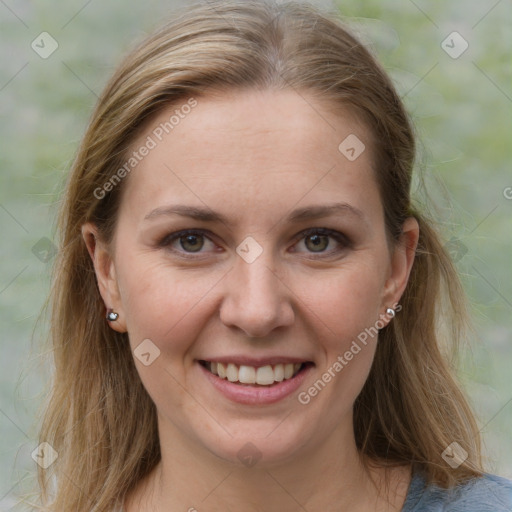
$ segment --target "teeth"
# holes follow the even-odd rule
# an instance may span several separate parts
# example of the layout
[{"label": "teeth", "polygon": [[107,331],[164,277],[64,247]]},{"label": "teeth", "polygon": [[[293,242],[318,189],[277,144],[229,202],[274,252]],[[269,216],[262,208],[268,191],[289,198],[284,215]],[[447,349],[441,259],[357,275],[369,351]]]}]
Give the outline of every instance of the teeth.
[{"label": "teeth", "polygon": [[234,382],[238,381],[238,368],[233,364],[229,363],[227,366],[226,372],[227,378],[230,382]]},{"label": "teeth", "polygon": [[295,363],[277,364],[273,366],[269,365],[257,368],[250,366],[242,365],[239,367],[233,363],[225,364],[218,362],[210,362],[207,366],[213,374],[217,375],[223,379],[227,378],[230,382],[238,382],[246,384],[271,385],[275,383],[292,378],[302,367],[302,363]]},{"label": "teeth", "polygon": [[275,381],[280,382],[284,380],[284,376],[285,372],[284,373],[284,368],[283,364],[278,364],[274,366],[274,375]]},{"label": "teeth", "polygon": [[[218,363],[217,364],[217,373],[220,378],[226,378],[226,369],[222,362],[221,364],[220,362]],[[213,367],[212,369],[212,374],[213,372]]]},{"label": "teeth", "polygon": [[255,384],[256,382],[256,371],[254,367],[246,366],[242,365],[239,369],[238,374],[238,378],[239,382],[246,384]]},{"label": "teeth", "polygon": [[259,367],[256,372],[256,383],[260,385],[268,385],[273,384],[275,380],[274,376],[274,372],[272,366],[268,365],[267,366]]}]

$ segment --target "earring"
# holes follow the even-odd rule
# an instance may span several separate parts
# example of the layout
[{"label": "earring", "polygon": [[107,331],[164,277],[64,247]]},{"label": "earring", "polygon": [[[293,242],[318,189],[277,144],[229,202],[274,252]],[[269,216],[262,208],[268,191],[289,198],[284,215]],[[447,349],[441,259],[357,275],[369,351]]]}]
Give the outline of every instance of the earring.
[{"label": "earring", "polygon": [[107,310],[106,319],[110,322],[118,320],[119,314],[110,309]]},{"label": "earring", "polygon": [[386,310],[386,314],[392,318],[394,318],[396,314],[394,309],[388,307]]}]

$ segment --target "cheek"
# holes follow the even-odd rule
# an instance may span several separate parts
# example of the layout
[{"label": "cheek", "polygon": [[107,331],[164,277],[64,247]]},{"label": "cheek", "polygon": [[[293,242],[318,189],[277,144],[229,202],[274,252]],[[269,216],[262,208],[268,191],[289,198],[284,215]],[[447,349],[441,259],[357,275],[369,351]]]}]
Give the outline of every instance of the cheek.
[{"label": "cheek", "polygon": [[319,349],[323,354],[317,377],[322,382],[315,381],[312,386],[302,390],[308,395],[304,400],[316,401],[319,407],[328,403],[334,419],[349,412],[354,401],[364,385],[371,367],[378,338],[381,281],[382,277],[374,265],[363,269],[346,269],[321,280],[312,280],[304,290],[305,304],[304,313],[310,320],[309,324],[312,329],[311,338],[316,339]]},{"label": "cheek", "polygon": [[346,267],[335,272],[328,273],[316,279],[303,279],[300,291],[301,297],[310,312],[308,316],[313,319],[322,335],[331,339],[330,345],[342,347],[349,338],[356,337],[363,330],[373,325],[379,319],[382,285],[382,275],[375,265],[347,265]]},{"label": "cheek", "polygon": [[130,341],[134,349],[143,339],[149,339],[157,345],[161,351],[175,354],[184,353],[201,328],[201,318],[205,316],[204,309],[207,295],[214,287],[218,279],[218,275],[197,274],[172,268],[164,262],[153,262],[148,256],[132,259],[122,270],[121,293]]},{"label": "cheek", "polygon": [[[219,276],[193,275],[189,272],[181,272],[164,263],[150,261],[150,258],[141,257],[131,259],[122,269],[120,286],[129,339],[137,369],[144,386],[160,411],[175,422],[182,421],[172,415],[172,411],[181,410],[185,413],[191,406],[190,397],[186,390],[187,372],[194,358],[188,356],[211,313],[212,304],[208,302],[208,294],[219,280]],[[150,352],[150,364],[145,365],[143,359],[138,358],[137,354]],[[138,347],[146,347],[143,352]]]}]

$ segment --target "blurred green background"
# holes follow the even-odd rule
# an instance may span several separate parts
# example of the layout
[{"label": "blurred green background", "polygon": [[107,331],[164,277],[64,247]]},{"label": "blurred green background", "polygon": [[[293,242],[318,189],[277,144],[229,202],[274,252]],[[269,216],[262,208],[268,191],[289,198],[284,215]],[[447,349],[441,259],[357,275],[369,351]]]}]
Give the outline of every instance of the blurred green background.
[{"label": "blurred green background", "polygon": [[[512,479],[512,350],[510,322],[512,310],[511,246],[512,178],[510,163],[512,98],[510,37],[512,10],[510,1],[454,0],[447,2],[396,0],[312,1],[322,7],[336,9],[375,52],[393,78],[416,124],[420,143],[418,163],[437,208],[437,215],[469,296],[476,329],[469,349],[463,352],[460,377],[476,411],[483,436],[488,470]],[[47,370],[38,354],[45,325],[34,326],[48,291],[49,271],[53,255],[53,222],[62,184],[99,92],[125,52],[186,2],[153,0],[127,3],[120,0],[74,0],[64,3],[53,0],[42,2],[0,0],[0,224],[2,233],[0,283],[1,354],[0,363],[0,512],[17,509],[14,498],[28,488],[36,466],[30,455],[37,444],[36,415],[47,391]],[[45,31],[59,44],[55,52],[43,59],[30,45]],[[50,39],[46,39],[45,48],[37,47],[40,54],[51,50]],[[425,202],[425,195],[418,190],[419,203]]]}]

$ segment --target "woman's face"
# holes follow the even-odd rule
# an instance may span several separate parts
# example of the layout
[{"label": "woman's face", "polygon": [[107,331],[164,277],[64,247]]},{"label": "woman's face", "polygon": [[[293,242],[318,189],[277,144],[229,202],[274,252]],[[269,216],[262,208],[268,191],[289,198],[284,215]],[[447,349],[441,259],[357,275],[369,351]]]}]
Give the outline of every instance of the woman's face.
[{"label": "woman's face", "polygon": [[[311,96],[290,91],[245,91],[198,99],[196,107],[183,109],[171,129],[166,124],[179,105],[161,112],[131,148],[141,157],[126,180],[112,251],[100,244],[92,248],[101,292],[106,304],[121,315],[111,327],[127,333],[141,380],[157,407],[161,437],[231,461],[259,458],[271,464],[309,453],[337,435],[352,436],[352,407],[369,373],[377,341],[376,329],[388,323],[385,308],[396,305],[405,286],[412,261],[417,226],[406,222],[404,243],[394,248],[387,243],[382,205],[372,166],[369,132],[355,117],[335,115]],[[84,234],[94,232],[94,226],[85,225]],[[223,365],[229,376],[221,379]]]}]

